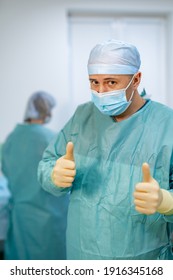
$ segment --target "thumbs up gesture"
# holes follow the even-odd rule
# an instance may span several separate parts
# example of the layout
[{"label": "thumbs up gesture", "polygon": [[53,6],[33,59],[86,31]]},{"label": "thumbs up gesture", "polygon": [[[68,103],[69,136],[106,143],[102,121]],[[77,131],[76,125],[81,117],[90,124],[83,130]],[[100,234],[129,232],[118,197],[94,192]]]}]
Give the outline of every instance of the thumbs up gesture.
[{"label": "thumbs up gesture", "polygon": [[63,187],[69,187],[71,186],[76,174],[76,170],[74,158],[74,154],[73,149],[74,151],[74,146],[72,142],[68,142],[66,148],[66,154],[58,159],[53,169],[51,177],[53,182],[56,186]]},{"label": "thumbs up gesture", "polygon": [[154,214],[157,210],[163,199],[163,195],[158,183],[151,175],[150,173],[150,169],[149,164],[145,163],[142,165],[143,181],[143,182],[138,183],[136,186],[134,194],[134,200],[135,208],[138,212],[149,215]]}]

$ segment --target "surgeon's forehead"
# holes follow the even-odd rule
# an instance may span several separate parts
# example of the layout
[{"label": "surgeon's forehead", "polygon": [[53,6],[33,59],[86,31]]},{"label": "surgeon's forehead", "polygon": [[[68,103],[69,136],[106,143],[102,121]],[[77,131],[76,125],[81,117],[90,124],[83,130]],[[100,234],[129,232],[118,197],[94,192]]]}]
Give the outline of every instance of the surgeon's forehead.
[{"label": "surgeon's forehead", "polygon": [[99,79],[106,80],[112,79],[115,80],[121,80],[127,77],[131,76],[132,75],[128,75],[120,74],[122,75],[112,74],[95,74],[93,75],[89,75],[89,79],[92,80],[101,80]]}]

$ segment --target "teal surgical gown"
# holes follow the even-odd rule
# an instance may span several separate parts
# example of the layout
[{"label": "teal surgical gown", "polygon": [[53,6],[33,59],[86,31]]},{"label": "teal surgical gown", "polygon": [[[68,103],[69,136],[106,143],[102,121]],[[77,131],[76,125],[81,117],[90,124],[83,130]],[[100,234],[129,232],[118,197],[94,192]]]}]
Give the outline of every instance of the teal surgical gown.
[{"label": "teal surgical gown", "polygon": [[42,157],[43,151],[48,145],[50,141],[54,136],[53,132],[42,125],[36,124],[19,124],[8,137],[2,149],[2,168],[3,172],[8,179],[9,185],[8,185],[11,192],[11,200],[10,221],[5,248],[5,258],[12,260],[49,260],[66,259],[66,242],[65,237],[67,214],[69,198],[68,194],[63,197],[56,197],[43,190],[37,179],[37,172],[38,164]]},{"label": "teal surgical gown", "polygon": [[142,180],[142,163],[149,162],[152,176],[159,182],[161,188],[171,191],[173,176],[173,110],[156,102],[149,100],[144,107],[127,119],[120,122],[115,122],[112,117],[107,116],[98,111],[92,102],[79,106],[73,116],[58,135],[56,139],[48,146],[39,165],[39,179],[44,189],[57,196],[63,195],[70,189],[57,187],[51,182],[50,175],[56,160],[64,154],[68,140],[74,142],[74,154],[77,173],[71,189],[67,227],[67,259],[102,259],[107,260],[120,259],[166,259],[170,250],[169,231],[168,224],[173,222],[173,215],[167,216],[157,213],[150,215],[141,214],[135,210],[133,194],[136,184]]}]

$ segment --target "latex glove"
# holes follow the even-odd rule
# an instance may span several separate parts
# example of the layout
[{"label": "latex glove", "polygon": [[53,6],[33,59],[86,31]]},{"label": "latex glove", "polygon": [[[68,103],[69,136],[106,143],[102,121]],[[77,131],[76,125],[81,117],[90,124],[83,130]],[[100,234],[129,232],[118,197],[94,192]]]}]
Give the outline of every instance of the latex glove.
[{"label": "latex glove", "polygon": [[54,184],[59,187],[69,187],[71,186],[76,174],[76,170],[74,158],[74,154],[73,149],[74,151],[74,146],[72,142],[68,142],[66,148],[66,154],[58,159],[53,169],[51,177]]},{"label": "latex glove", "polygon": [[150,174],[150,169],[149,164],[145,163],[142,165],[143,181],[143,182],[138,183],[135,190],[134,195],[134,200],[135,208],[138,212],[149,215],[155,213],[160,205],[163,199],[163,195],[158,183]]}]

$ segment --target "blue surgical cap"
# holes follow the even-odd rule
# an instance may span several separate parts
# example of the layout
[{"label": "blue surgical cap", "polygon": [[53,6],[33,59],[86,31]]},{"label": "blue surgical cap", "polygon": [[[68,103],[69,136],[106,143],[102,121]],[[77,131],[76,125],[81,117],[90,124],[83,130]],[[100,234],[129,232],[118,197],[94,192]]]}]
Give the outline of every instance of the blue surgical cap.
[{"label": "blue surgical cap", "polygon": [[38,91],[31,95],[28,101],[25,113],[24,120],[26,121],[30,119],[41,120],[46,120],[46,118],[51,116],[51,112],[52,108],[56,105],[56,102],[53,96],[46,92],[42,91]]},{"label": "blue surgical cap", "polygon": [[133,74],[137,73],[140,67],[141,62],[140,58],[140,54],[135,46],[125,42],[112,39],[112,40],[107,41],[100,44],[98,44],[91,50],[90,55],[88,61],[88,75],[97,74]]}]

